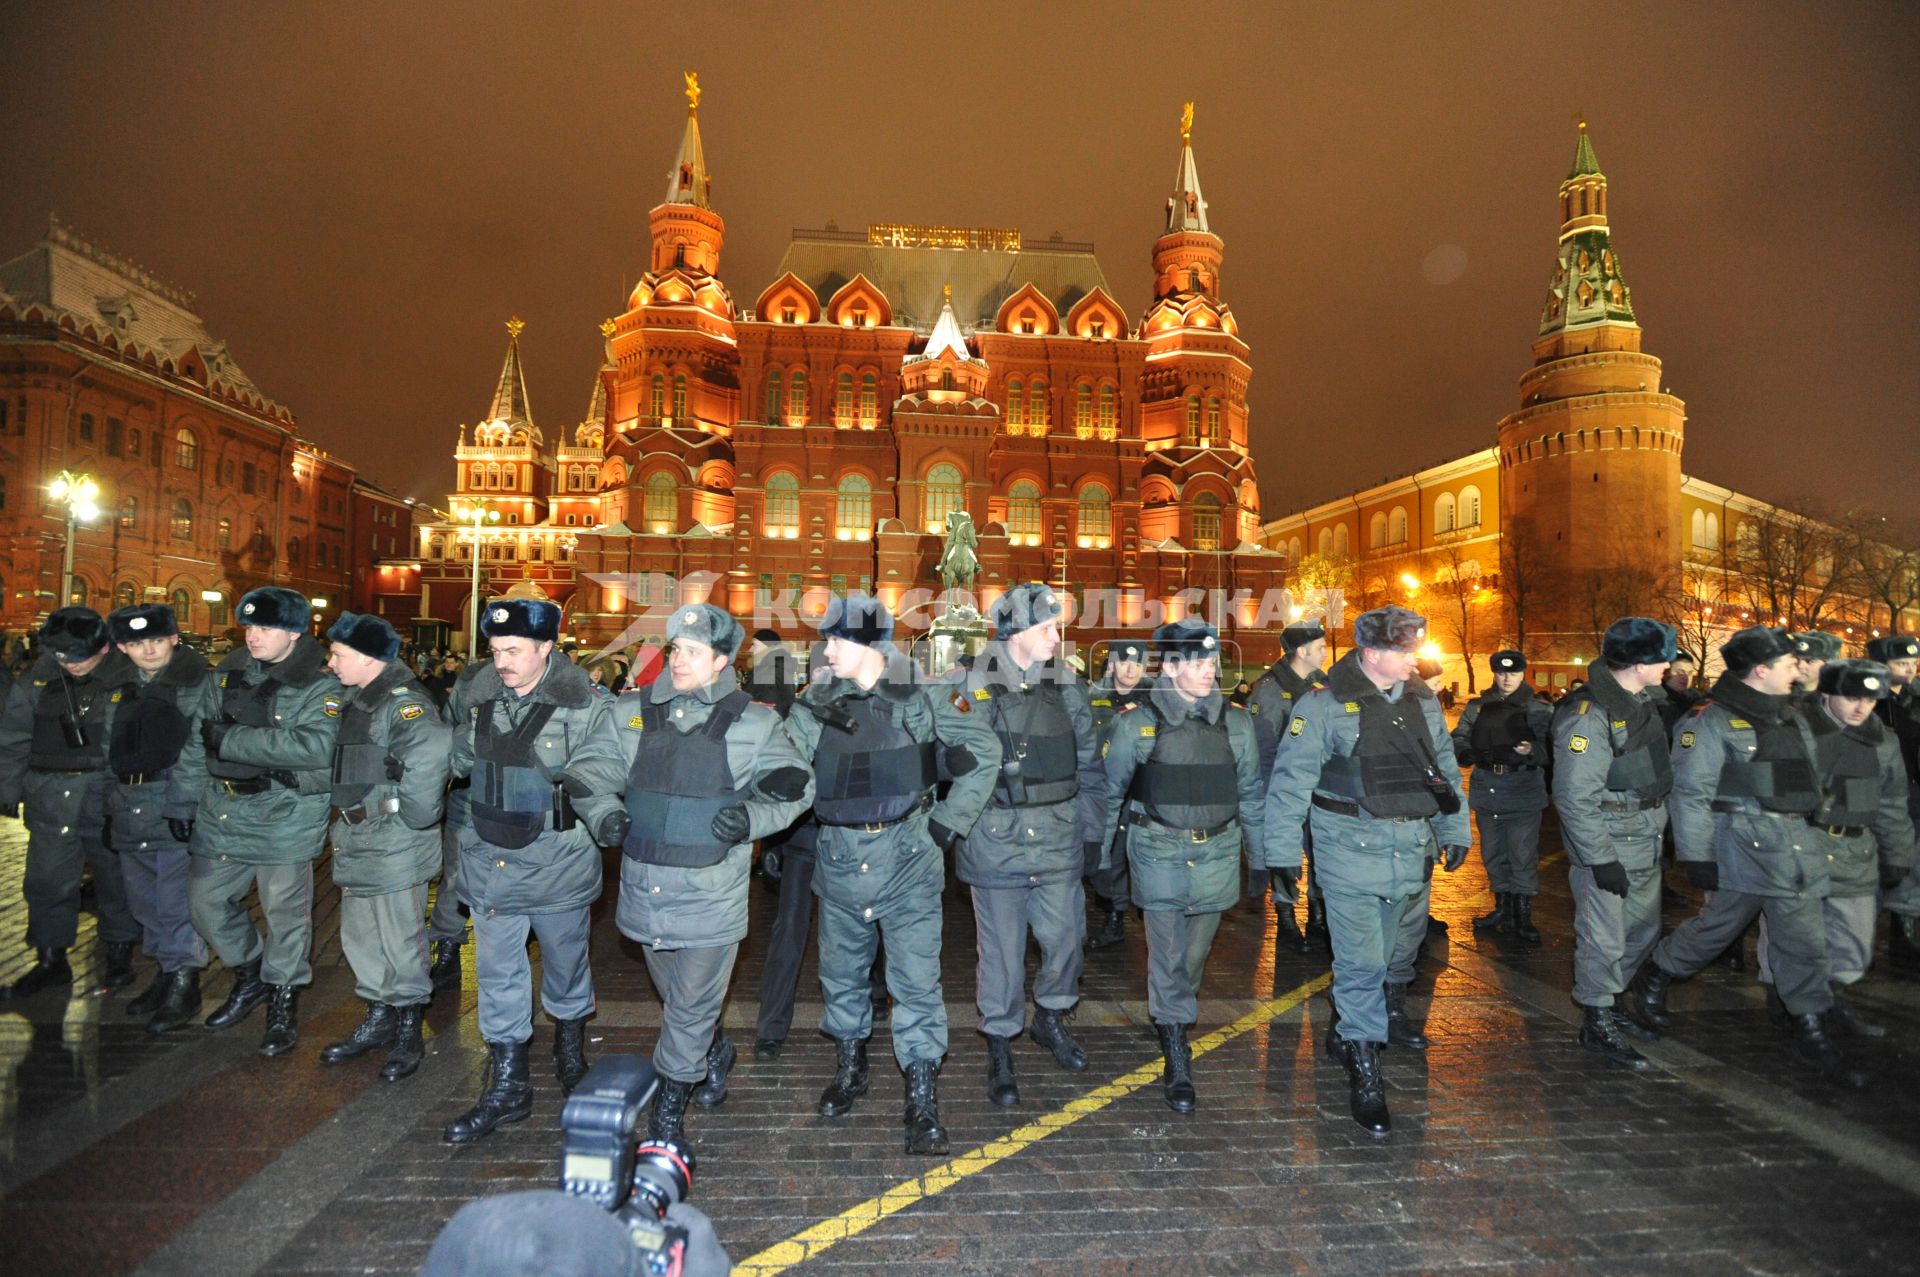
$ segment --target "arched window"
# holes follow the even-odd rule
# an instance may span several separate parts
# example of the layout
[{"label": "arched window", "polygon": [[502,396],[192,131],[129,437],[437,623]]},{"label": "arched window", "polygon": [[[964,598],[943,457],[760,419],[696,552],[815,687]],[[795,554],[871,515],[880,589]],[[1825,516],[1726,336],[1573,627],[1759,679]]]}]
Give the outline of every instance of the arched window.
[{"label": "arched window", "polygon": [[191,596],[185,588],[176,588],[171,593],[170,602],[177,620],[182,627],[191,629]]},{"label": "arched window", "polygon": [[1079,494],[1077,510],[1077,541],[1080,546],[1105,548],[1111,544],[1112,524],[1111,493],[1104,484],[1096,482],[1087,485]]},{"label": "arched window", "polygon": [[644,520],[649,532],[673,532],[678,519],[677,496],[678,486],[673,476],[665,471],[657,471],[646,479],[644,491]]},{"label": "arched window", "polygon": [[810,405],[808,399],[806,374],[803,370],[797,369],[790,374],[787,404],[787,424],[794,426],[805,426],[810,418]]},{"label": "arched window", "polygon": [[843,429],[852,427],[854,408],[854,388],[853,377],[850,372],[841,372],[836,379],[834,421],[835,426]]},{"label": "arched window", "polygon": [[1092,386],[1083,382],[1076,387],[1075,396],[1074,429],[1077,437],[1084,439],[1092,437],[1094,431]]},{"label": "arched window", "polygon": [[[289,566],[298,568],[302,562],[302,543],[298,535],[290,538],[287,544],[286,556]],[[324,548],[320,558],[324,559]]]},{"label": "arched window", "polygon": [[118,515],[120,527],[126,531],[137,531],[139,504],[137,497],[128,494],[122,501]]},{"label": "arched window", "polygon": [[773,425],[783,424],[785,417],[785,378],[782,370],[774,369],[768,372],[766,395],[766,419],[768,424]]},{"label": "arched window", "polygon": [[1185,440],[1189,446],[1198,444],[1201,421],[1201,405],[1199,396],[1193,395],[1186,399]]},{"label": "arched window", "polygon": [[503,467],[501,487],[505,490],[511,491],[516,489],[518,476],[518,465],[509,464]]},{"label": "arched window", "polygon": [[178,498],[174,503],[171,524],[171,534],[175,539],[190,540],[193,532],[194,512],[192,505],[186,498]]},{"label": "arched window", "polygon": [[1387,522],[1385,513],[1376,511],[1371,516],[1369,522],[1368,545],[1370,549],[1377,549],[1382,547],[1386,544]]},{"label": "arched window", "polygon": [[196,470],[198,466],[199,441],[194,431],[182,426],[175,434],[175,462],[177,467],[186,470]]},{"label": "arched window", "polygon": [[1388,520],[1387,543],[1391,545],[1404,544],[1408,539],[1408,516],[1404,507],[1395,506],[1390,513]]},{"label": "arched window", "polygon": [[1434,510],[1434,533],[1440,535],[1452,532],[1456,525],[1456,500],[1452,493],[1442,493],[1436,498]]},{"label": "arched window", "polygon": [[649,417],[657,423],[666,415],[666,386],[664,374],[656,373],[651,376],[649,402]]},{"label": "arched window", "polygon": [[1297,567],[1302,558],[1303,543],[1301,538],[1296,536],[1289,539],[1287,553],[1289,562]]},{"label": "arched window", "polygon": [[1040,541],[1041,523],[1040,488],[1031,481],[1021,480],[1010,487],[1008,499],[1007,531],[1015,544],[1037,545]]},{"label": "arched window", "polygon": [[1019,378],[1009,379],[1007,386],[1007,410],[1006,421],[1008,426],[1016,431],[1025,425],[1026,419],[1024,384]]},{"label": "arched window", "polygon": [[1332,553],[1332,530],[1328,528],[1322,528],[1318,535],[1317,544],[1317,553],[1323,557],[1330,557]]},{"label": "arched window", "polygon": [[1100,388],[1098,426],[1098,438],[1109,441],[1117,438],[1117,391],[1113,385],[1104,385]]},{"label": "arched window", "polygon": [[859,409],[859,418],[862,428],[873,429],[877,424],[877,378],[873,373],[867,373],[862,376]]},{"label": "arched window", "polygon": [[224,550],[231,548],[232,540],[232,524],[230,519],[223,518],[217,521],[217,534],[216,538],[217,548]]},{"label": "arched window", "polygon": [[673,423],[682,422],[688,415],[688,386],[687,377],[683,374],[676,374],[673,380],[673,390],[671,406],[671,419]]},{"label": "arched window", "polygon": [[1045,434],[1050,424],[1050,407],[1047,383],[1042,379],[1036,378],[1029,384],[1028,393],[1027,423],[1031,434]]},{"label": "arched window", "polygon": [[836,514],[836,535],[839,539],[870,540],[873,524],[871,483],[861,474],[848,474],[841,479],[837,491]]},{"label": "arched window", "polygon": [[445,555],[446,543],[444,537],[436,536],[429,539],[428,548],[428,557],[434,560],[444,559]]},{"label": "arched window", "polygon": [[1459,526],[1466,528],[1478,527],[1481,522],[1481,494],[1476,486],[1469,485],[1462,490],[1459,501]]},{"label": "arched window", "polygon": [[925,524],[929,532],[943,532],[948,514],[961,510],[964,502],[964,480],[958,468],[948,463],[939,463],[927,472],[925,483]]},{"label": "arched window", "polygon": [[1219,498],[1211,493],[1202,493],[1195,498],[1193,520],[1193,549],[1197,551],[1216,551],[1220,549],[1220,532],[1221,504]]},{"label": "arched window", "polygon": [[764,535],[771,537],[797,538],[799,529],[799,481],[791,471],[781,471],[768,478],[765,492]]},{"label": "arched window", "polygon": [[1691,536],[1691,545],[1700,548],[1706,548],[1708,544],[1706,537],[1705,522],[1705,512],[1696,508],[1692,513],[1690,520]]},{"label": "arched window", "polygon": [[1224,441],[1221,432],[1221,417],[1220,402],[1217,397],[1209,397],[1207,401],[1205,431],[1202,442],[1208,445],[1218,444]]},{"label": "arched window", "polygon": [[1332,553],[1334,557],[1344,559],[1351,554],[1350,537],[1348,525],[1342,523],[1337,525],[1334,530]]},{"label": "arched window", "polygon": [[1716,550],[1720,547],[1720,521],[1717,513],[1709,512],[1706,519],[1707,547]]},{"label": "arched window", "polygon": [[137,599],[136,586],[131,582],[123,582],[115,588],[114,597],[114,605],[115,609],[134,606]]}]

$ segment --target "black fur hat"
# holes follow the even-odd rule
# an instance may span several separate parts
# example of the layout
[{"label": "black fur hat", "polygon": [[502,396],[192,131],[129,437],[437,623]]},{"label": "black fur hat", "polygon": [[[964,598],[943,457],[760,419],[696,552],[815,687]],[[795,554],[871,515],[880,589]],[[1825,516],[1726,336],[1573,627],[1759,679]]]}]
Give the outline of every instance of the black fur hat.
[{"label": "black fur hat", "polygon": [[730,657],[736,653],[744,635],[743,629],[732,615],[712,602],[679,606],[669,621],[665,637],[670,643],[682,638],[705,645],[718,655]]},{"label": "black fur hat", "polygon": [[308,633],[312,618],[311,604],[305,596],[296,591],[280,587],[267,586],[254,589],[244,595],[235,615],[240,626],[274,628],[301,634]]},{"label": "black fur hat", "polygon": [[1154,645],[1164,658],[1193,659],[1219,655],[1218,632],[1212,625],[1200,620],[1187,619],[1164,624],[1155,630],[1153,636]]},{"label": "black fur hat", "polygon": [[561,611],[557,604],[543,599],[496,599],[484,605],[481,612],[480,630],[483,637],[522,638],[551,642],[558,641]]},{"label": "black fur hat", "polygon": [[1046,584],[1029,582],[1013,586],[994,603],[991,614],[996,626],[995,639],[1004,640],[1029,628],[1045,624],[1063,616],[1063,607],[1057,593]]},{"label": "black fur hat", "polygon": [[1832,661],[1838,659],[1844,650],[1842,640],[1836,635],[1819,631],[1793,632],[1790,637],[1797,657],[1804,660]]},{"label": "black fur hat", "polygon": [[1906,635],[1888,635],[1870,640],[1866,647],[1867,656],[1874,661],[1885,662],[1893,660],[1920,658],[1920,639]]},{"label": "black fur hat", "polygon": [[1147,645],[1139,639],[1121,639],[1112,641],[1107,650],[1107,657],[1109,664],[1129,661],[1133,662],[1144,663],[1147,655]]},{"label": "black fur hat", "polygon": [[1758,666],[1795,653],[1794,643],[1787,630],[1754,626],[1737,631],[1719,650],[1728,669],[1736,675],[1741,675]]},{"label": "black fur hat", "polygon": [[1604,632],[1602,646],[1602,659],[1610,665],[1622,667],[1669,662],[1674,658],[1677,649],[1675,629],[1652,618],[1631,616],[1618,619]]},{"label": "black fur hat", "polygon": [[108,625],[97,612],[85,606],[70,606],[58,609],[49,615],[39,631],[39,645],[58,661],[73,662],[83,661],[96,654],[109,643]]},{"label": "black fur hat", "polygon": [[397,658],[400,648],[400,637],[390,623],[378,616],[343,612],[327,631],[328,641],[342,644],[376,661],[391,662]]},{"label": "black fur hat", "polygon": [[1319,622],[1307,622],[1289,625],[1282,630],[1281,641],[1284,652],[1290,655],[1302,647],[1326,637],[1326,631]]},{"label": "black fur hat", "polygon": [[1845,697],[1880,700],[1889,698],[1893,690],[1890,670],[1881,662],[1860,660],[1828,661],[1819,673],[1818,688],[1820,693]]},{"label": "black fur hat", "polygon": [[841,638],[867,647],[877,647],[891,640],[894,629],[894,618],[882,600],[857,590],[842,598],[832,599],[820,627],[820,633],[824,639]]},{"label": "black fur hat", "polygon": [[140,603],[119,608],[107,615],[106,620],[114,642],[120,644],[177,635],[179,631],[175,614],[169,605],[155,603]]},{"label": "black fur hat", "polygon": [[1378,650],[1388,650],[1405,654],[1416,652],[1426,636],[1426,619],[1418,614],[1402,607],[1389,605],[1360,614],[1354,624],[1354,640],[1357,647]]},{"label": "black fur hat", "polygon": [[1493,654],[1490,658],[1490,667],[1494,673],[1512,673],[1526,671],[1527,661],[1523,653],[1515,649],[1504,649]]}]

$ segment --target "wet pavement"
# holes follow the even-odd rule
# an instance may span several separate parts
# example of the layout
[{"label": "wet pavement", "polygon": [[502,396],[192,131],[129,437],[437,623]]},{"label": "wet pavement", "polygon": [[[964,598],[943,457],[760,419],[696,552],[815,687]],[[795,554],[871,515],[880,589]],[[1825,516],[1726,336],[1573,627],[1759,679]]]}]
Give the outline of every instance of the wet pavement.
[{"label": "wet pavement", "polygon": [[[810,957],[787,1053],[767,1064],[751,1058],[762,936],[775,900],[761,883],[727,1017],[742,1051],[726,1104],[688,1119],[700,1162],[694,1194],[742,1271],[871,1274],[1492,1271],[1539,1273],[1888,1273],[1913,1271],[1920,1227],[1920,985],[1873,971],[1854,1000],[1894,1029],[1890,1039],[1854,1047],[1873,1079],[1865,1092],[1843,1091],[1796,1066],[1767,1022],[1755,978],[1718,968],[1674,989],[1675,1029],[1645,1050],[1657,1066],[1641,1075],[1615,1070],[1577,1048],[1570,986],[1570,901],[1550,819],[1538,948],[1470,929],[1488,901],[1477,855],[1457,875],[1437,875],[1435,912],[1452,925],[1433,939],[1408,1003],[1435,1041],[1424,1055],[1397,1049],[1384,1057],[1395,1136],[1378,1146],[1348,1119],[1345,1074],[1315,1050],[1326,1019],[1324,957],[1274,953],[1272,911],[1247,905],[1227,915],[1208,969],[1196,1037],[1199,1111],[1180,1117],[1161,1103],[1137,921],[1123,947],[1090,957],[1075,1029],[1094,1065],[1071,1076],[1026,1041],[1015,1045],[1022,1104],[999,1110],[984,1097],[985,1045],[973,1032],[971,915],[963,893],[949,892],[944,980],[954,1042],[941,1084],[954,1155],[943,1161],[902,1155],[899,1076],[878,1050],[872,1091],[849,1117],[830,1122],[812,1108],[833,1069]],[[476,1196],[556,1183],[560,1102],[545,1020],[535,1029],[535,1115],[464,1149],[443,1144],[440,1129],[472,1101],[483,1060],[470,977],[431,1009],[429,1059],[412,1080],[382,1085],[376,1056],[329,1069],[316,1053],[360,1018],[337,938],[337,897],[321,864],[314,984],[301,999],[301,1047],[277,1061],[254,1055],[265,1013],[222,1035],[195,1027],[156,1042],[122,1008],[152,972],[116,995],[0,1004],[0,1271],[43,1274],[412,1274],[452,1211]],[[660,1014],[643,966],[604,910],[595,917],[593,1054],[648,1051]],[[0,983],[25,971],[22,826],[0,820]],[[92,915],[83,916],[76,986],[97,968]],[[217,965],[207,979],[209,1011],[228,984]]]}]

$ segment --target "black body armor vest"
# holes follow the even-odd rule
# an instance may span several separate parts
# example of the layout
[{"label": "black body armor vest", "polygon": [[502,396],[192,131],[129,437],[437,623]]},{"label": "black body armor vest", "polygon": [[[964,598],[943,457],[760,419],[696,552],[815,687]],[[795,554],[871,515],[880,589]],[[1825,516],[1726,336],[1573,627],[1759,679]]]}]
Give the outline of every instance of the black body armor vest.
[{"label": "black body armor vest", "polygon": [[1767,811],[1809,814],[1821,806],[1821,791],[1798,726],[1790,720],[1785,722],[1751,719],[1758,745],[1751,755],[1726,761],[1719,777],[1717,798],[1751,798]]},{"label": "black body armor vest", "polygon": [[29,764],[32,768],[56,771],[89,771],[101,768],[108,756],[108,727],[114,703],[121,699],[119,690],[88,679],[72,680],[57,668],[42,689],[35,706]]},{"label": "black body armor vest", "polygon": [[1360,698],[1359,735],[1351,755],[1328,757],[1323,766],[1317,787],[1352,801],[1375,818],[1430,817],[1441,812],[1429,780],[1430,773],[1437,774],[1430,745],[1419,735],[1427,730],[1421,705],[1412,692],[1404,692],[1398,704],[1376,694]]},{"label": "black body armor vest", "polygon": [[[249,686],[243,681],[243,669],[231,669],[220,673],[223,712],[237,724],[250,727],[271,728],[275,722],[272,710],[273,700],[281,685],[274,679],[263,676],[258,683]],[[259,766],[217,758],[210,752],[207,758],[207,769],[210,775],[218,779],[245,780],[262,777],[267,769]]]},{"label": "black body armor vest", "polygon": [[109,768],[118,776],[149,775],[169,770],[176,762],[190,735],[190,722],[177,706],[181,685],[166,680],[163,673],[144,685],[128,685],[127,699],[115,719],[108,757]]},{"label": "black body armor vest", "polygon": [[704,723],[685,733],[673,728],[665,706],[648,699],[642,703],[642,735],[627,779],[625,806],[632,822],[623,846],[624,855],[644,863],[693,868],[718,865],[732,848],[712,834],[711,822],[722,809],[745,802],[748,792],[734,780],[729,767],[726,735],[752,701],[746,692],[736,690],[715,703]]},{"label": "black body armor vest", "polygon": [[1189,714],[1177,723],[1168,723],[1150,699],[1131,714],[1151,714],[1155,721],[1155,745],[1147,760],[1135,770],[1128,796],[1156,823],[1178,829],[1199,830],[1218,829],[1236,818],[1239,810],[1238,774],[1225,715],[1211,724],[1201,716]]},{"label": "black body armor vest", "polygon": [[334,754],[331,799],[332,805],[343,810],[350,810],[361,806],[375,785],[386,781],[386,761],[389,749],[382,726],[376,722],[376,714],[350,698],[342,713]]},{"label": "black body armor vest", "polygon": [[1859,728],[1846,728],[1821,711],[1807,716],[1814,735],[1825,800],[1818,812],[1818,824],[1836,827],[1863,827],[1872,825],[1880,812],[1881,786],[1877,739],[1884,739],[1884,727],[1871,717]]},{"label": "black body armor vest", "polygon": [[1058,686],[1040,683],[1021,695],[1003,688],[990,688],[993,722],[1002,742],[1003,762],[992,800],[997,807],[1049,806],[1074,799],[1079,792],[1078,749],[1073,724]]},{"label": "black body armor vest", "polygon": [[493,731],[494,702],[488,701],[479,708],[474,729],[475,763],[470,777],[469,809],[474,828],[487,843],[506,849],[520,849],[532,843],[547,829],[556,807],[555,781],[539,757],[535,742],[556,708],[547,702],[533,706],[516,729],[503,733]]},{"label": "black body armor vest", "polygon": [[816,785],[815,815],[823,824],[861,825],[896,821],[907,815],[938,782],[934,742],[917,742],[909,731],[897,724],[875,695],[840,702],[838,709],[852,719],[856,730],[850,733],[829,725],[822,729],[814,762]]},{"label": "black body armor vest", "polygon": [[[1538,766],[1539,744],[1527,719],[1531,701],[1502,699],[1495,701],[1483,701],[1470,733],[1470,746],[1475,760],[1506,766]],[[1535,743],[1536,753],[1532,755],[1517,753],[1515,746],[1528,742]]]}]

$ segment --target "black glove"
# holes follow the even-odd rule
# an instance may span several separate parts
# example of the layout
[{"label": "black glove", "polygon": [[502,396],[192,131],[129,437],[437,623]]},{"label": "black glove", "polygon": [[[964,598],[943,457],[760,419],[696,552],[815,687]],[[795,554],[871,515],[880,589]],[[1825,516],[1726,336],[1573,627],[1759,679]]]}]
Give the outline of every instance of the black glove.
[{"label": "black glove", "polygon": [[760,863],[762,872],[768,880],[778,882],[781,878],[783,870],[782,856],[780,851],[776,848],[771,848],[763,852]]},{"label": "black glove", "polygon": [[103,816],[101,832],[101,844],[110,851],[115,850],[112,840],[112,816]]},{"label": "black glove", "polygon": [[1247,877],[1247,899],[1259,900],[1267,894],[1270,880],[1269,870],[1263,868],[1250,868]]},{"label": "black glove", "polygon": [[1442,863],[1445,870],[1450,873],[1458,870],[1464,863],[1469,853],[1469,846],[1463,845],[1452,845],[1442,848]]},{"label": "black glove", "polygon": [[176,841],[184,844],[190,842],[196,822],[191,818],[185,819],[169,818],[165,821],[170,834]]},{"label": "black glove", "polygon": [[23,806],[22,802],[17,801],[0,810],[0,814],[10,819],[18,819],[22,817]]},{"label": "black glove", "polygon": [[1600,889],[1623,899],[1628,895],[1629,881],[1623,866],[1616,861],[1594,864],[1591,868],[1595,884]]},{"label": "black glove", "polygon": [[718,811],[709,825],[715,837],[730,846],[746,841],[750,832],[750,816],[743,804],[733,804]]},{"label": "black glove", "polygon": [[211,717],[203,718],[201,725],[201,734],[206,750],[215,756],[219,755],[221,745],[228,732],[235,723],[230,717],[223,715],[217,718]]},{"label": "black glove", "polygon": [[1102,844],[1096,840],[1090,840],[1083,843],[1082,847],[1083,863],[1083,877],[1093,877],[1099,870],[1103,849]]},{"label": "black glove", "polygon": [[1271,898],[1277,907],[1290,907],[1297,902],[1299,873],[1298,869],[1275,868],[1269,870]]},{"label": "black glove", "polygon": [[385,776],[388,781],[397,782],[402,780],[407,772],[403,760],[389,754],[385,759]]},{"label": "black glove", "polygon": [[1717,861],[1684,861],[1683,864],[1688,878],[1692,885],[1703,890],[1710,891],[1717,890],[1719,879]]},{"label": "black glove", "polygon": [[1910,870],[1906,867],[1900,866],[1882,865],[1880,872],[1880,884],[1883,890],[1891,891],[1898,887],[1907,879]]},{"label": "black glove", "polygon": [[285,788],[295,790],[299,789],[299,780],[296,774],[290,770],[284,769],[269,769],[263,773],[267,779]]},{"label": "black glove", "polygon": [[945,851],[955,851],[965,837],[936,821],[929,821],[929,833],[937,844]]},{"label": "black glove", "polygon": [[623,845],[631,829],[631,817],[624,807],[616,808],[603,818],[595,835],[595,842],[602,847],[615,847]]}]

